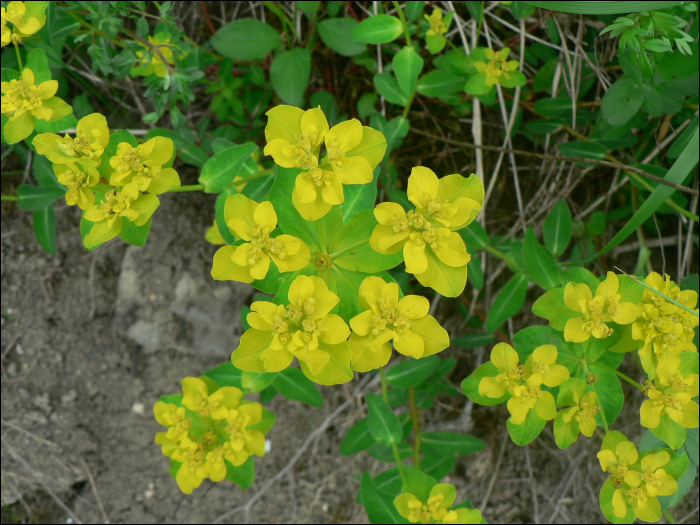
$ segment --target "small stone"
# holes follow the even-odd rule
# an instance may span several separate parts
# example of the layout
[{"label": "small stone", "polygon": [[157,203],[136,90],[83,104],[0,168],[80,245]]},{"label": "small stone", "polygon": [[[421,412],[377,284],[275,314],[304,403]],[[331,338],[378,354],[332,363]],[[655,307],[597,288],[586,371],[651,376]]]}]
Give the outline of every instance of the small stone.
[{"label": "small stone", "polygon": [[66,406],[70,404],[75,400],[77,396],[77,392],[73,389],[72,389],[62,396],[61,397],[61,405]]},{"label": "small stone", "polygon": [[37,411],[29,411],[24,414],[23,419],[26,424],[30,425],[32,424],[45,425],[48,423],[48,419],[41,412]]},{"label": "small stone", "polygon": [[17,367],[16,363],[12,362],[13,363],[9,363],[7,368],[7,372],[9,376],[15,376],[17,373]]},{"label": "small stone", "polygon": [[15,351],[19,356],[24,355],[24,351],[21,345],[19,344],[18,343],[15,347]]},{"label": "small stone", "polygon": [[145,414],[145,407],[144,403],[140,402],[136,402],[131,406],[131,411],[136,414],[142,416]]},{"label": "small stone", "polygon": [[38,396],[35,396],[33,400],[33,404],[43,411],[46,414],[50,413],[52,409],[50,405],[48,392]]},{"label": "small stone", "polygon": [[149,499],[153,498],[155,494],[154,485],[151,481],[150,483],[149,481],[147,490],[144,491],[144,496],[148,499]]}]

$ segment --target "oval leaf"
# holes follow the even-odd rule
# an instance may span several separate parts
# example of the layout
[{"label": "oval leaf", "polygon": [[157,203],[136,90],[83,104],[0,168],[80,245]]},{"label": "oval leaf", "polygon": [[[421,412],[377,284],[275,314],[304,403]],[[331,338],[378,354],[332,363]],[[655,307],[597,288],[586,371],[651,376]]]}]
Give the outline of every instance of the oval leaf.
[{"label": "oval leaf", "polygon": [[390,15],[378,14],[364,20],[357,25],[352,32],[351,36],[353,41],[374,44],[383,44],[391,42],[397,38],[403,31],[402,25],[399,19]]},{"label": "oval leaf", "polygon": [[524,302],[527,289],[528,279],[526,275],[522,272],[513,276],[499,292],[487,316],[486,328],[488,332],[493,332],[504,322],[520,310]]}]

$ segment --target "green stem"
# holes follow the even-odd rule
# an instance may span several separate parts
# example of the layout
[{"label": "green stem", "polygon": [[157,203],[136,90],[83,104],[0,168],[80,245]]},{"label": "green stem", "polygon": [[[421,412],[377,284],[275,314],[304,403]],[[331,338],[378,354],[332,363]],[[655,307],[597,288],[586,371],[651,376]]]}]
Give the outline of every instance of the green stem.
[{"label": "green stem", "polygon": [[499,250],[487,245],[483,247],[483,250],[503,260],[512,269],[517,269],[517,265],[514,260],[511,256],[505,254]]},{"label": "green stem", "polygon": [[283,11],[272,1],[263,1],[263,3],[266,7],[272,11],[298,40],[299,36],[296,32],[294,26]]},{"label": "green stem", "polygon": [[677,524],[678,522],[671,514],[668,509],[662,511],[663,514],[666,518],[669,523],[673,524]]},{"label": "green stem", "polygon": [[16,52],[19,65],[20,72],[22,71],[23,67],[23,63],[22,61],[18,43],[13,41]]},{"label": "green stem", "polygon": [[233,186],[240,186],[254,180],[264,177],[268,176],[274,172],[273,168],[269,168],[260,171],[248,177],[241,179],[237,181],[234,181]]},{"label": "green stem", "polygon": [[19,201],[19,196],[13,195],[3,195],[5,194],[1,195],[1,200],[4,201]]},{"label": "green stem", "polygon": [[414,433],[413,456],[413,460],[414,468],[420,470],[420,438],[421,434],[420,415],[420,407],[416,405],[414,391],[413,387],[409,387],[408,390],[409,405],[412,422]]},{"label": "green stem", "polygon": [[201,191],[204,189],[204,185],[200,184],[195,184],[197,185],[191,185],[181,186],[177,188],[170,190],[169,193],[188,192],[197,191]]},{"label": "green stem", "polygon": [[[396,464],[401,478],[403,483],[406,483],[405,473],[402,460],[396,443],[392,441],[391,445]],[[380,367],[379,369],[382,393],[382,397],[385,402],[388,403],[388,391],[386,379],[386,373],[384,367]]]},{"label": "green stem", "polygon": [[415,96],[415,88],[414,91],[408,101],[403,112],[402,116],[403,118],[407,118],[409,112],[413,101]]},{"label": "green stem", "polygon": [[411,46],[411,39],[410,35],[407,21],[398,1],[392,1],[392,3],[395,7],[398,15],[402,24],[404,31],[406,42],[408,46]]},{"label": "green stem", "polygon": [[367,244],[367,243],[368,242],[365,240],[358,242],[344,248],[337,252],[331,253],[329,255],[332,259],[343,255],[347,253],[360,246]]},{"label": "green stem", "polygon": [[602,368],[611,372],[615,374],[619,377],[644,392],[644,388],[643,386],[626,375],[611,367],[609,367],[599,362],[596,362],[596,366]]}]

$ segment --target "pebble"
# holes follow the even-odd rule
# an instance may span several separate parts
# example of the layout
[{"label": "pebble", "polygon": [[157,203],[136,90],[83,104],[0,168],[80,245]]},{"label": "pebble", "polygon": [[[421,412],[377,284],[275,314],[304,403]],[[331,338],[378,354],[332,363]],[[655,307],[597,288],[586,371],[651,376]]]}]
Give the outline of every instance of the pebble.
[{"label": "pebble", "polygon": [[154,497],[155,493],[154,486],[153,482],[149,482],[147,490],[144,491],[144,496],[148,499],[150,499]]},{"label": "pebble", "polygon": [[140,402],[136,402],[131,406],[131,411],[136,414],[141,416],[145,415],[145,407],[144,403]]},{"label": "pebble", "polygon": [[35,396],[33,400],[33,404],[43,411],[46,414],[50,413],[52,409],[50,405],[48,392],[41,395]]},{"label": "pebble", "polygon": [[73,389],[72,389],[62,396],[61,397],[61,402],[62,406],[66,406],[70,404],[75,400],[77,396],[77,392]]}]

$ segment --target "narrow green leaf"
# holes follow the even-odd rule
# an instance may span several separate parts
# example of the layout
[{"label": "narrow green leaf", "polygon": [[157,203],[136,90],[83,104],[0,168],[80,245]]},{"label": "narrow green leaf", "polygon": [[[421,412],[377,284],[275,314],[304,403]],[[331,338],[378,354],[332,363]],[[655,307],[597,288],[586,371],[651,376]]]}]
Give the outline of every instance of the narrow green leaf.
[{"label": "narrow green leaf", "polygon": [[370,431],[368,418],[364,418],[359,421],[348,431],[340,445],[340,450],[341,454],[348,456],[369,448],[372,445],[377,442]]},{"label": "narrow green leaf", "polygon": [[54,208],[51,205],[33,212],[33,223],[34,229],[37,239],[44,250],[51,254],[56,254],[56,220]]},{"label": "narrow green leaf", "polygon": [[464,82],[463,78],[448,72],[436,70],[428,73],[420,78],[417,83],[416,90],[422,94],[431,97],[439,97],[446,94],[460,91]]},{"label": "narrow green leaf", "polygon": [[405,388],[414,386],[419,384],[430,375],[440,362],[440,358],[435,355],[416,360],[406,361],[393,366],[387,371],[386,378],[388,382],[394,386]]},{"label": "narrow green leaf", "polygon": [[280,394],[289,399],[303,402],[312,406],[319,407],[323,406],[324,401],[322,396],[315,386],[299,369],[293,367],[289,367],[279,373],[274,377],[273,384]]},{"label": "narrow green leaf", "polygon": [[[659,184],[639,208],[632,218],[627,223],[600,252],[590,259],[593,260],[606,253],[620,244],[657,210],[671,195],[675,190],[671,187]],[[694,134],[682,153],[674,163],[664,179],[681,185],[690,171],[698,164],[699,154],[699,145],[698,128],[696,127]]]},{"label": "narrow green leaf", "polygon": [[527,4],[549,10],[569,13],[584,14],[609,15],[614,14],[640,12],[655,10],[667,9],[684,3],[680,1],[629,1],[625,2],[609,1],[528,1]]},{"label": "narrow green leaf", "polygon": [[427,453],[440,454],[454,453],[464,455],[478,451],[484,448],[485,444],[482,440],[473,436],[466,434],[450,432],[425,432],[421,434],[421,444],[425,449]]},{"label": "narrow green leaf", "polygon": [[28,185],[20,185],[17,190],[19,198],[18,204],[21,210],[32,211],[40,210],[49,206],[64,195],[67,190],[62,186],[46,186],[40,187]]},{"label": "narrow green leaf", "polygon": [[362,477],[361,486],[361,490],[362,500],[370,522],[374,524],[388,524],[409,523],[398,512],[393,503],[394,496],[378,490],[369,472],[365,471]]},{"label": "narrow green leaf", "polygon": [[229,361],[203,373],[205,375],[209,377],[221,387],[228,386],[233,386],[239,388],[243,388],[241,379],[242,371],[238,369]]},{"label": "narrow green leaf", "polygon": [[470,335],[462,336],[452,339],[452,344],[459,347],[467,349],[471,349],[490,344],[495,338],[492,334],[488,333],[489,334],[474,334]]},{"label": "narrow green leaf", "polygon": [[493,332],[504,322],[509,318],[519,312],[524,302],[526,294],[528,282],[528,276],[522,272],[513,276],[498,293],[488,314],[486,324],[486,328],[488,332]]},{"label": "narrow green leaf", "polygon": [[558,202],[545,220],[543,234],[545,245],[554,255],[558,256],[562,254],[567,247],[571,238],[573,225],[570,211],[566,203],[562,198]]},{"label": "narrow green leaf", "polygon": [[227,149],[215,155],[207,160],[202,169],[198,182],[205,186],[204,193],[219,193],[224,190],[229,183],[233,181],[240,171],[243,164],[259,147],[255,144],[241,144]]},{"label": "narrow green leaf", "polygon": [[408,103],[408,96],[403,92],[394,76],[388,73],[376,73],[373,79],[375,87],[381,96],[391,103],[404,106]]},{"label": "narrow green leaf", "polygon": [[403,27],[399,19],[390,15],[378,14],[365,19],[356,26],[352,32],[351,36],[353,41],[371,44],[385,44],[391,42],[403,33]]},{"label": "narrow green leaf", "polygon": [[391,408],[380,396],[372,393],[366,393],[366,399],[369,415],[368,417],[370,430],[374,438],[378,441],[385,444],[398,443],[402,441],[402,426],[400,421]]},{"label": "narrow green leaf", "polygon": [[589,141],[587,142],[579,141],[577,142],[570,142],[561,144],[556,148],[564,155],[570,157],[595,159],[600,160],[605,160],[607,152],[607,149],[601,143]]},{"label": "narrow green leaf", "polygon": [[394,57],[392,63],[393,69],[399,86],[405,95],[410,97],[414,92],[416,88],[416,82],[422,70],[424,64],[423,60],[416,52],[412,46],[404,46]]},{"label": "narrow green leaf", "polygon": [[524,240],[523,253],[527,270],[532,279],[543,288],[547,291],[559,286],[560,281],[560,269],[555,259],[549,255],[539,243],[532,228],[528,228]]}]

